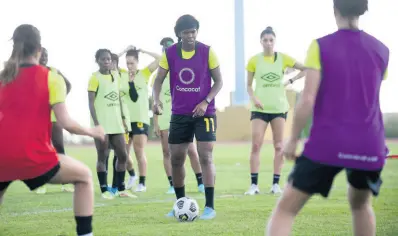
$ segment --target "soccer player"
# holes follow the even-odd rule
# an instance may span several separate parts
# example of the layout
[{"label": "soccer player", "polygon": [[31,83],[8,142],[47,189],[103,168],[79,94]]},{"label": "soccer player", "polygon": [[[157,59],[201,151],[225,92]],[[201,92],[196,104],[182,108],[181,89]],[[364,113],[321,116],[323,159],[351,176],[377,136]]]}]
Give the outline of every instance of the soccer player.
[{"label": "soccer player", "polygon": [[[334,177],[344,169],[349,183],[348,194],[355,235],[368,236],[376,236],[376,223],[371,201],[372,195],[377,196],[382,183],[381,172],[385,163],[386,153],[385,133],[379,97],[381,84],[386,75],[389,59],[389,49],[380,41],[358,28],[358,20],[368,9],[368,0],[334,0],[334,12],[338,31],[313,41],[309,48],[306,61],[306,67],[310,68],[307,72],[304,90],[296,109],[290,140],[284,148],[285,157],[296,162],[289,178],[288,184],[269,222],[267,233],[271,236],[284,236],[290,235],[295,217],[312,195],[317,194],[327,197],[332,186]],[[296,150],[301,131],[313,112],[313,122],[309,137],[300,156],[296,159]]]},{"label": "soccer player", "polygon": [[74,212],[77,225],[77,236],[92,236],[92,220],[94,200],[92,177],[90,169],[79,161],[63,154],[57,154],[51,142],[51,123],[50,114],[52,109],[61,127],[74,134],[91,136],[104,142],[104,130],[99,126],[92,128],[85,128],[81,126],[69,116],[65,103],[66,85],[61,76],[45,67],[39,65],[41,50],[41,38],[39,30],[33,26],[25,24],[17,27],[13,34],[13,48],[11,56],[0,75],[0,204],[8,187],[14,180],[22,180],[32,191],[46,183],[55,184],[71,183],[75,185],[74,200]]},{"label": "soccer player", "polygon": [[[169,194],[173,194],[175,193],[172,180],[171,171],[171,162],[170,151],[168,145],[168,139],[170,122],[171,114],[171,101],[170,86],[169,73],[164,81],[162,87],[160,95],[160,100],[163,106],[162,111],[162,115],[154,115],[154,129],[157,136],[161,138],[161,142],[163,154],[163,162],[165,170],[170,186],[167,192]],[[197,151],[196,146],[192,141],[188,148],[188,155],[190,158],[191,165],[196,177],[199,192],[204,192],[204,187],[202,179],[202,173],[199,161],[199,157]],[[174,44],[174,39],[167,37],[161,40],[160,44],[164,53],[165,49]]]},{"label": "soccer player", "polygon": [[[160,61],[159,66],[158,73],[154,83],[153,92],[153,97],[154,101],[153,108],[154,114],[160,115],[162,111],[162,104],[159,97],[162,85],[169,72],[170,74],[170,89],[172,104],[172,114],[170,124],[168,141],[170,146],[172,169],[172,179],[177,199],[185,196],[185,187],[184,183],[185,173],[184,164],[189,145],[193,142],[194,136],[197,141],[198,151],[202,170],[206,201],[204,211],[200,218],[205,220],[212,219],[217,215],[214,209],[214,200],[215,168],[212,155],[214,143],[216,139],[216,111],[214,99],[222,87],[223,83],[219,65],[217,58],[211,47],[195,40],[199,29],[199,23],[192,15],[183,15],[177,21],[174,29],[175,33],[178,38],[178,43],[166,49]],[[173,216],[172,210],[167,216]],[[212,87],[212,80],[214,83]]]},{"label": "soccer player", "polygon": [[[120,94],[120,79],[119,74],[111,70],[111,52],[107,49],[99,49],[96,53],[95,58],[99,67],[98,71],[93,73],[89,81],[88,91],[89,107],[93,125],[100,125],[104,128],[106,136],[105,142],[100,142],[99,140],[95,140],[98,158],[97,163],[97,173],[101,192],[104,199],[112,199],[116,196],[134,198],[135,196],[126,191],[124,181],[126,169],[127,155],[127,149],[124,135],[128,129],[128,125],[125,120]],[[109,153],[109,145],[111,145],[118,157],[116,167],[116,175],[118,191],[116,193],[112,193],[109,188],[107,182],[107,175],[106,164]]]},{"label": "soccer player", "polygon": [[[150,121],[149,116],[149,106],[148,85],[151,74],[157,69],[159,62],[160,55],[141,49],[137,49],[133,46],[128,46],[123,52],[119,54],[119,57],[126,53],[126,59],[130,82],[134,82],[138,95],[138,99],[135,103],[131,99],[127,99],[128,108],[130,113],[131,131],[129,135],[130,137],[128,148],[128,153],[129,155],[132,145],[138,163],[139,175],[139,183],[135,190],[137,192],[146,192],[146,184],[145,184],[147,168],[147,162],[145,154],[145,147],[148,139],[149,125]],[[130,177],[127,185],[127,189],[131,189],[135,186],[136,179],[132,160],[129,156],[127,163],[127,169],[130,175]],[[141,70],[138,70],[139,57],[139,53],[147,54],[155,59],[147,66]]]},{"label": "soccer player", "polygon": [[[130,120],[130,114],[128,111],[128,99],[130,99],[135,103],[138,99],[138,95],[134,85],[133,81],[129,82],[129,76],[128,71],[121,68],[119,68],[119,58],[117,54],[111,54],[112,65],[112,69],[118,73],[120,77],[120,96],[123,108],[126,123],[128,127],[127,131],[131,133],[131,129]],[[111,192],[116,193],[118,189],[117,187],[116,168],[117,156],[115,155],[113,159],[113,178]],[[126,144],[128,144],[129,138],[129,133],[125,133]],[[106,170],[108,170],[109,155],[106,164]],[[109,149],[113,149],[110,144]]]},{"label": "soccer player", "polygon": [[[258,194],[260,191],[258,185],[258,180],[260,165],[260,155],[265,133],[269,123],[273,133],[274,158],[274,173],[270,192],[274,194],[282,193],[279,185],[279,181],[283,164],[283,159],[282,152],[284,128],[289,105],[285,90],[284,79],[284,71],[289,68],[293,68],[302,71],[289,81],[290,84],[304,76],[304,66],[291,57],[283,53],[274,51],[274,47],[276,39],[276,35],[272,27],[268,27],[260,33],[260,42],[264,51],[257,54],[250,59],[247,66],[247,91],[252,103],[251,113],[252,133],[252,144],[250,158],[251,184],[250,189],[244,194],[251,195]],[[253,91],[252,84],[255,79],[256,83],[255,89]]]},{"label": "soccer player", "polygon": [[[61,154],[65,154],[64,142],[63,137],[63,130],[60,125],[56,122],[56,118],[54,113],[52,110],[51,114],[52,128],[52,135],[51,137],[53,145],[58,153]],[[42,47],[40,61],[39,60],[40,65],[44,66],[56,73],[60,74],[64,80],[66,87],[66,92],[68,95],[71,90],[71,84],[62,73],[58,70],[56,68],[47,66],[48,60],[48,52],[46,48]],[[36,193],[41,194],[45,194],[47,189],[44,185],[36,190]],[[66,185],[62,185],[61,190],[67,192],[73,192],[73,189]]]}]

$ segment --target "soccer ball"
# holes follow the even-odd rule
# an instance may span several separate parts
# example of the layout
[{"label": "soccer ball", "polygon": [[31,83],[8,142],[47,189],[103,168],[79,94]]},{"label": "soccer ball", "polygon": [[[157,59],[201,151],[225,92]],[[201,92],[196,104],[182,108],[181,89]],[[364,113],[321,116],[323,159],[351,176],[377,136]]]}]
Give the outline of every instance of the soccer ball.
[{"label": "soccer ball", "polygon": [[193,199],[191,199],[187,197],[182,197],[176,201],[173,207],[174,211],[174,215],[177,220],[181,222],[191,222],[195,220],[198,217],[199,213],[199,207],[197,202]]}]

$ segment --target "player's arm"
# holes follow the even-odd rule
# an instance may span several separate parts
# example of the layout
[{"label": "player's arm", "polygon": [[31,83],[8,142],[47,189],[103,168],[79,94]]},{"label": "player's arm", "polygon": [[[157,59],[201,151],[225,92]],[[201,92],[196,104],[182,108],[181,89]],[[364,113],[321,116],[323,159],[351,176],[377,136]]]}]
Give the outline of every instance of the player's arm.
[{"label": "player's arm", "polygon": [[295,81],[300,79],[304,77],[306,73],[305,74],[306,67],[302,64],[298,62],[293,58],[285,54],[283,54],[285,66],[287,68],[292,68],[300,71],[297,75],[290,79],[289,78],[289,82],[292,84]]},{"label": "player's arm", "polygon": [[164,52],[161,57],[159,63],[158,71],[156,76],[154,80],[152,93],[154,105],[160,104],[160,100],[159,98],[161,90],[162,85],[166,77],[169,70],[169,67],[167,57],[165,52]]},{"label": "player's arm", "polygon": [[209,62],[209,67],[212,79],[214,83],[209,93],[206,98],[207,101],[212,101],[219,92],[223,86],[223,81],[220,69],[220,67],[218,59],[214,51],[210,47],[209,55],[209,59],[208,64]]},{"label": "player's arm", "polygon": [[254,97],[254,91],[252,87],[253,82],[254,78],[254,73],[255,75],[257,57],[255,56],[253,56],[249,61],[246,68],[247,72],[247,92],[249,96],[249,97],[252,101]]},{"label": "player's arm", "polygon": [[129,84],[129,93],[130,99],[134,102],[136,102],[138,99],[138,93],[136,89],[135,85],[133,81],[130,81]]},{"label": "player's arm", "polygon": [[141,52],[150,56],[154,58],[155,60],[150,63],[147,67],[149,69],[150,73],[152,73],[158,68],[160,59],[161,57],[162,56],[156,53],[152,52],[151,52],[141,49],[140,48],[140,52]]},{"label": "player's arm", "polygon": [[58,72],[63,78],[65,82],[66,86],[66,93],[69,94],[71,90],[72,86],[69,80],[58,70]]},{"label": "player's arm", "polygon": [[99,82],[96,76],[93,75],[90,79],[89,81],[88,92],[88,97],[90,114],[93,121],[96,126],[99,125],[98,118],[97,120],[96,110],[94,104],[96,96],[97,91],[99,86]]},{"label": "player's arm", "polygon": [[301,133],[310,118],[316,99],[321,79],[320,66],[319,46],[317,41],[313,41],[308,50],[307,55],[305,66],[306,66],[306,78],[303,92],[298,102],[293,122],[291,140],[298,141]]}]

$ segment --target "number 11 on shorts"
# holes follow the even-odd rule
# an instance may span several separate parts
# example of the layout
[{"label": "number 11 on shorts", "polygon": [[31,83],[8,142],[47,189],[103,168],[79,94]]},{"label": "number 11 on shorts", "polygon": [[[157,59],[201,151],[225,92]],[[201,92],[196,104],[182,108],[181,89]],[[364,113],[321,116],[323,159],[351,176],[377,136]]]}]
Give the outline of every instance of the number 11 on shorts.
[{"label": "number 11 on shorts", "polygon": [[212,118],[204,118],[204,120],[206,128],[206,132],[210,132],[210,130],[213,132],[215,132],[214,119]]}]

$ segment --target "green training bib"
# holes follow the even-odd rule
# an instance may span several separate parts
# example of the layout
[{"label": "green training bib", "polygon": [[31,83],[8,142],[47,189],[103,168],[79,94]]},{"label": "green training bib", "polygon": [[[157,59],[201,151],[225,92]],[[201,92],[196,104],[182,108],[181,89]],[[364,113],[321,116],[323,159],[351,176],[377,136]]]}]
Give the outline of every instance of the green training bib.
[{"label": "green training bib", "polygon": [[[103,75],[99,72],[95,72],[94,75],[97,77],[99,84],[94,104],[98,121],[105,131],[105,134],[121,134],[125,133],[125,132],[122,120],[120,104],[119,99],[119,88],[120,78],[118,74],[113,72],[112,73],[114,80],[115,81],[111,81],[105,78],[105,75]],[[94,126],[92,119],[91,120],[91,125]]]},{"label": "green training bib", "polygon": [[171,116],[171,108],[172,102],[171,104],[170,84],[170,78],[168,73],[162,85],[160,96],[159,98],[163,105],[163,111],[162,115],[158,116],[158,122],[160,130],[168,130],[169,128]]},{"label": "green training bib", "polygon": [[256,83],[255,87],[254,94],[261,102],[263,106],[263,110],[256,108],[252,102],[252,106],[251,111],[274,114],[287,112],[289,109],[289,104],[287,98],[285,89],[283,83],[283,60],[282,55],[278,53],[275,55],[276,59],[273,63],[269,63],[265,61],[263,53],[259,53],[257,59],[256,70],[254,74],[255,83]]},{"label": "green training bib", "polygon": [[131,127],[130,114],[128,106],[128,100],[130,100],[129,89],[130,89],[129,84],[129,76],[128,72],[120,72],[120,87],[119,92],[120,90],[120,96],[122,103],[123,113],[125,117],[125,121],[129,132],[130,130],[131,132]]},{"label": "green training bib", "polygon": [[137,102],[133,102],[131,99],[127,99],[126,98],[128,107],[130,114],[130,121],[133,122],[141,122],[149,125],[149,106],[148,87],[147,80],[143,74],[139,71],[136,75],[134,82],[138,95],[138,99]]}]

